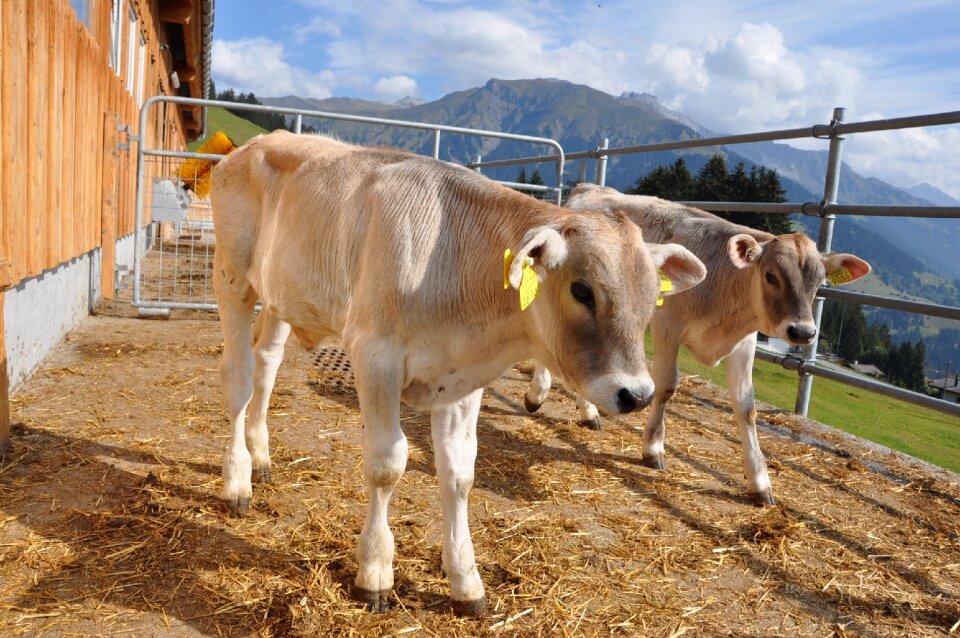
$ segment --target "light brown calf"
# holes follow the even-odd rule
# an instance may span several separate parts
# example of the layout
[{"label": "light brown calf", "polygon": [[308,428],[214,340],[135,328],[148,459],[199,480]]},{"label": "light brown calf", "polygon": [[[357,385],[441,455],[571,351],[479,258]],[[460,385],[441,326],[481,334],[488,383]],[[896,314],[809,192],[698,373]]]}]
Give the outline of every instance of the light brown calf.
[{"label": "light brown calf", "polygon": [[[656,312],[650,325],[654,341],[654,377],[656,393],[644,433],[643,460],[648,466],[663,469],[664,411],[677,386],[677,356],[680,345],[686,346],[699,362],[713,366],[725,359],[731,401],[743,446],[744,468],[750,497],[759,505],[775,504],[767,469],[756,435],[752,367],[758,330],[796,345],[808,345],[817,335],[811,307],[817,290],[828,275],[835,284],[852,281],[870,273],[870,264],[851,254],[820,255],[814,242],[801,233],[776,236],[734,224],[704,211],[652,197],[625,195],[611,188],[583,183],[575,189],[566,205],[573,210],[618,211],[640,226],[647,241],[680,243],[688,248],[701,259],[708,269],[704,282],[682,294],[671,297]],[[551,383],[549,370],[540,365],[524,400],[529,410],[536,410],[545,398]],[[580,397],[581,417],[586,424],[599,428],[597,411]]]},{"label": "light brown calf", "polygon": [[[535,357],[560,372],[566,383],[610,413],[623,413],[646,405],[654,394],[642,347],[635,339],[650,320],[658,294],[657,266],[671,274],[681,290],[703,279],[704,265],[685,248],[675,245],[644,245],[638,228],[619,214],[569,211],[506,189],[471,171],[408,153],[354,147],[329,138],[276,133],[256,138],[221,161],[213,173],[212,200],[217,240],[214,279],[224,335],[221,375],[232,434],[223,462],[224,498],[233,511],[243,513],[252,495],[252,469],[266,480],[271,475],[265,412],[291,326],[306,341],[339,335],[352,362],[363,421],[363,467],[370,503],[358,546],[359,569],[353,593],[375,610],[384,608],[393,584],[393,538],[388,525],[388,503],[407,462],[407,441],[400,424],[400,400],[430,412],[444,528],[442,565],[450,581],[455,611],[481,615],[486,605],[467,522],[467,500],[474,478],[476,426],[483,388],[517,361]],[[526,292],[536,280],[540,292],[523,312],[516,289]],[[263,304],[255,345],[251,349],[254,305]],[[505,248],[514,258],[505,264]]]}]

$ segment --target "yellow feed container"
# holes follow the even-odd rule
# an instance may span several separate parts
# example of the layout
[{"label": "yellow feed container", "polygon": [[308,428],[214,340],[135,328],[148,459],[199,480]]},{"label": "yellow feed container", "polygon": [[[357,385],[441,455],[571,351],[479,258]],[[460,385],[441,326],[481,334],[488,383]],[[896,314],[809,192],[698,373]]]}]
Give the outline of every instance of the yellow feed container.
[{"label": "yellow feed container", "polygon": [[[199,197],[206,197],[210,190],[210,173],[216,161],[205,159],[189,159],[182,163],[177,172],[177,176]],[[225,155],[236,149],[236,145],[224,132],[218,131],[199,147],[196,152],[200,153]]]}]

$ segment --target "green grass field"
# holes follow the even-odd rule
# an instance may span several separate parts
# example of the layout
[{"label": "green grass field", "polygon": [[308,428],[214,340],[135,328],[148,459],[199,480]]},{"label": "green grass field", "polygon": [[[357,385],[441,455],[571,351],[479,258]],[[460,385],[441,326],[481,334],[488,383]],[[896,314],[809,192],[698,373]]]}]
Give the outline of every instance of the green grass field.
[{"label": "green grass field", "polygon": [[[960,419],[938,412],[898,401],[823,378],[814,378],[809,411],[809,417],[822,423],[900,451],[956,472],[960,472]],[[794,409],[799,376],[794,372],[764,361],[756,361],[754,369],[755,394],[757,399],[789,411]],[[698,363],[687,350],[681,349],[679,366],[684,373],[698,375],[726,388],[724,363],[711,369]]]},{"label": "green grass field", "polygon": [[[264,129],[219,107],[208,107],[207,136],[211,136],[218,131],[224,132],[238,147],[253,137],[266,132]],[[190,143],[188,147],[190,151],[195,151],[208,139],[204,138]]]}]

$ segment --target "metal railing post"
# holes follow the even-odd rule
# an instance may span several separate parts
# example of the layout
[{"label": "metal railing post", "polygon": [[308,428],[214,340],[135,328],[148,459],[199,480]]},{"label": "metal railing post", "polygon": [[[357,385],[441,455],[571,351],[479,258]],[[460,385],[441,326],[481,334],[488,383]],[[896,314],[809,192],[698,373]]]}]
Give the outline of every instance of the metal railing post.
[{"label": "metal railing post", "polygon": [[[841,157],[844,138],[837,134],[836,126],[844,121],[846,108],[838,107],[833,110],[833,116],[830,126],[830,139],[828,161],[825,178],[824,193],[821,206],[829,204],[836,204],[841,170]],[[809,373],[802,373],[799,380],[795,409],[795,413],[807,417],[812,388],[813,378]],[[824,297],[818,296],[814,300],[813,315],[817,330],[817,335],[812,344],[803,348],[803,356],[805,363],[811,365],[815,363],[817,354],[817,345],[819,340]],[[817,246],[820,253],[827,253],[831,251],[834,223],[836,218],[834,214],[824,214],[821,208],[821,219]]]},{"label": "metal railing post", "polygon": [[434,129],[433,146],[433,159],[439,159],[440,149],[440,137],[441,133],[440,129]]},{"label": "metal railing post", "polygon": [[302,130],[302,118],[303,118],[302,114],[296,114],[294,121],[294,128],[293,132],[296,134],[301,134]]},{"label": "metal railing post", "polygon": [[[601,186],[605,186],[607,163],[607,156],[603,154],[598,157],[597,166],[597,174],[596,183]],[[609,149],[609,138],[604,137],[597,151]]]},{"label": "metal railing post", "polygon": [[477,154],[478,155],[474,155],[473,164],[478,165],[474,170],[479,173],[482,173],[482,169],[478,164],[482,163],[481,162],[481,155]]}]

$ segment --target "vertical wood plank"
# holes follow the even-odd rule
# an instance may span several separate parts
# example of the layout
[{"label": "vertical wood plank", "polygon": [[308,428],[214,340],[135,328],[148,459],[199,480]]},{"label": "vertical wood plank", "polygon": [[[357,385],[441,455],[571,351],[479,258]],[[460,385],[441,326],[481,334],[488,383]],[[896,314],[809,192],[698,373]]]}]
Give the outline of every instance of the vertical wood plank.
[{"label": "vertical wood plank", "polygon": [[[49,1],[48,30],[48,62],[46,76],[47,101],[48,105],[47,118],[47,136],[44,144],[46,185],[48,205],[46,231],[46,237],[44,245],[44,268],[52,268],[68,258],[61,255],[62,181],[61,177],[64,158],[61,150],[63,134],[63,55],[64,30],[66,18],[72,19],[72,10],[60,0]],[[68,10],[71,15],[65,15]]]},{"label": "vertical wood plank", "polygon": [[43,248],[47,233],[46,225],[49,206],[46,172],[45,150],[48,113],[46,81],[48,61],[47,45],[49,5],[46,1],[28,2],[28,48],[27,52],[28,68],[28,115],[29,119],[28,140],[29,173],[27,206],[28,214],[28,226],[27,247],[29,259],[29,275],[36,275],[42,271],[44,264],[44,253]]},{"label": "vertical wood plank", "polygon": [[114,299],[115,254],[117,206],[117,165],[118,155],[116,146],[117,142],[117,128],[119,121],[118,114],[107,112],[104,116],[102,151],[103,163],[102,176],[101,225],[101,255],[102,271],[101,276],[102,294],[105,299]]},{"label": "vertical wood plank", "polygon": [[94,236],[94,231],[97,227],[95,216],[99,217],[97,205],[95,201],[96,189],[94,172],[90,166],[95,165],[94,154],[91,147],[98,130],[100,118],[96,110],[96,96],[100,91],[98,81],[104,70],[95,65],[94,50],[92,46],[88,46],[85,57],[85,63],[88,67],[88,85],[92,90],[85,90],[84,102],[88,125],[85,129],[83,137],[84,175],[83,189],[84,193],[84,240],[83,251],[89,251],[99,240],[99,232]]},{"label": "vertical wood plank", "polygon": [[86,216],[86,202],[84,196],[84,169],[86,160],[83,137],[89,127],[88,114],[85,105],[85,97],[89,89],[89,69],[87,64],[86,55],[89,44],[89,36],[81,31],[78,35],[77,49],[76,96],[75,106],[76,110],[76,122],[75,133],[73,137],[74,161],[72,168],[74,184],[73,198],[74,202],[73,229],[73,244],[75,253],[80,254],[85,250],[85,242],[84,237]]},{"label": "vertical wood plank", "polygon": [[[103,246],[102,241],[104,230],[100,205],[104,192],[104,163],[105,157],[102,146],[102,141],[106,133],[107,120],[102,115],[106,113],[115,113],[115,102],[118,83],[110,70],[106,67],[100,66],[100,90],[94,100],[93,112],[97,114],[95,130],[96,131],[95,148],[91,157],[91,164],[94,172],[90,180],[94,186],[93,195],[95,204],[93,222],[95,232],[92,246]],[[116,119],[111,119],[109,124],[116,128]],[[116,130],[111,133],[116,141]]]},{"label": "vertical wood plank", "polygon": [[[14,280],[18,281],[25,277],[28,267],[26,236],[27,227],[26,208],[26,192],[29,175],[26,164],[26,133],[27,129],[26,112],[27,102],[26,65],[22,63],[26,58],[26,0],[3,1],[4,34],[0,41],[3,56],[7,61],[0,73],[0,92],[4,97],[0,102],[3,125],[0,129],[0,143],[5,170],[0,180],[0,206],[5,212],[2,216],[2,240],[0,249],[10,261]],[[11,60],[19,60],[20,64],[12,64]]]},{"label": "vertical wood plank", "polygon": [[77,213],[74,184],[74,175],[73,164],[77,159],[75,152],[75,139],[78,129],[76,101],[76,74],[77,66],[76,59],[79,30],[84,28],[78,20],[65,20],[65,28],[63,54],[64,65],[63,106],[63,132],[61,142],[62,213],[61,218],[61,261],[68,260],[79,253],[74,234],[74,219]]}]

